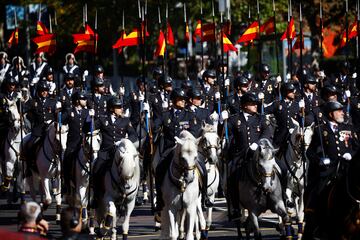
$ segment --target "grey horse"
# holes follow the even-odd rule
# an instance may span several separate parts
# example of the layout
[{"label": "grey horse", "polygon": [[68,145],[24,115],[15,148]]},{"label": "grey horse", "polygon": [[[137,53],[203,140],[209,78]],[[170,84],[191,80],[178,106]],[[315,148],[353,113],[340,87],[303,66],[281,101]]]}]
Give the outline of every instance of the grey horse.
[{"label": "grey horse", "polygon": [[[282,194],[282,189],[279,177],[277,173],[277,167],[275,159],[276,150],[268,139],[264,138],[260,139],[258,144],[259,146],[252,156],[248,158],[239,169],[239,178],[237,181],[238,193],[239,191],[240,208],[247,209],[249,214],[246,226],[246,231],[247,239],[250,238],[250,228],[253,224],[254,238],[257,239],[262,239],[260,230],[259,229],[258,216],[262,213],[269,209],[273,212],[277,214],[282,218],[282,222],[285,223],[286,227],[282,226],[280,227],[282,236],[291,236],[290,218],[287,214]],[[238,230],[239,238],[241,238],[241,224],[238,220]]]}]

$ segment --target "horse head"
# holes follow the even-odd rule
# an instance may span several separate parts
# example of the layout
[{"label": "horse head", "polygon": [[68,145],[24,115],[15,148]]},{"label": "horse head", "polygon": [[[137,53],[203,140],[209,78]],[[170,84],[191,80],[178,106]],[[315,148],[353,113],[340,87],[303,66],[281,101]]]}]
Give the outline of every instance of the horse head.
[{"label": "horse head", "polygon": [[136,169],[137,163],[138,153],[135,146],[134,145],[129,139],[124,138],[117,143],[117,149],[114,158],[114,163],[117,169],[119,174],[124,181],[125,182],[126,182],[133,178],[136,173]]},{"label": "horse head", "polygon": [[102,140],[100,133],[100,130],[96,130],[91,133],[92,132],[88,132],[85,137],[83,144],[84,148],[84,150],[86,153],[90,153],[91,148],[94,154],[96,154],[100,149],[101,144]]},{"label": "horse head", "polygon": [[[197,147],[199,143],[200,139],[200,138],[196,139],[191,133],[185,130],[184,130],[180,133],[179,137],[175,137],[176,143],[175,156],[173,160],[173,162],[181,172],[185,175],[185,179],[187,182],[191,182],[193,180],[194,176],[194,171],[196,168],[196,163],[198,155],[198,149]],[[191,172],[192,174],[189,173]]]},{"label": "horse head", "polygon": [[305,127],[304,132],[304,137],[305,151],[308,148],[312,140],[312,137],[314,133],[315,123],[313,123],[309,126]]},{"label": "horse head", "polygon": [[221,151],[220,145],[221,145],[219,136],[218,136],[216,127],[212,125],[208,124],[205,123],[202,128],[202,136],[199,143],[199,147],[202,151],[208,161],[212,164],[216,164],[218,161],[218,156],[220,155]]},{"label": "horse head", "polygon": [[54,139],[57,145],[59,145],[56,147],[60,148],[60,146],[62,150],[66,149],[67,135],[69,129],[68,125],[59,124],[58,122],[52,122],[49,127],[49,130],[51,130],[51,132],[49,132],[50,136],[50,138]]},{"label": "horse head", "polygon": [[261,174],[262,186],[265,192],[268,193],[272,192],[274,189],[274,180],[276,172],[275,170],[276,168],[275,153],[278,151],[273,146],[269,140],[265,138],[263,138],[259,140],[259,157],[258,161],[260,174]]}]

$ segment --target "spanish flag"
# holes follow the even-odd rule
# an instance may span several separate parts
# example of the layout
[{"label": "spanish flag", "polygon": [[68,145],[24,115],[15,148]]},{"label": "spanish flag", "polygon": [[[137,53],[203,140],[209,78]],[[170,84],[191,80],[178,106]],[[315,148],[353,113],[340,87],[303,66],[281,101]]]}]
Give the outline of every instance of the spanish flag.
[{"label": "spanish flag", "polygon": [[202,38],[201,37],[201,20],[198,20],[196,26],[193,36],[193,40],[196,41],[196,37]]},{"label": "spanish flag", "polygon": [[283,34],[280,40],[282,41],[283,40],[288,39],[288,38],[292,40],[296,37],[296,33],[295,29],[294,20],[292,17],[288,25],[286,30]]},{"label": "spanish flag", "polygon": [[120,38],[117,41],[112,47],[114,49],[118,49],[118,50],[119,55],[122,51],[123,47],[123,42],[126,37],[126,35],[125,30],[122,30],[120,34]]},{"label": "spanish flag", "polygon": [[260,31],[261,33],[265,32],[266,35],[270,35],[271,34],[275,31],[274,18],[275,17],[271,17],[260,27]]},{"label": "spanish flag", "polygon": [[48,29],[46,27],[41,21],[37,21],[37,27],[36,25],[37,35],[44,35],[49,33]]},{"label": "spanish flag", "polygon": [[300,35],[298,35],[298,36],[295,43],[293,47],[293,51],[297,49],[301,49],[300,48],[304,49],[304,36],[302,36],[302,40],[300,43]]},{"label": "spanish flag", "polygon": [[190,40],[190,36],[188,23],[186,22],[185,38],[185,39],[188,43]]},{"label": "spanish flag", "polygon": [[46,34],[35,37],[31,40],[37,45],[37,49],[35,53],[45,52],[51,55],[55,52],[56,48],[56,35],[54,34]]},{"label": "spanish flag", "polygon": [[259,33],[258,35],[259,30],[259,26],[258,21],[256,21],[252,23],[243,34],[237,41],[237,43],[246,42],[253,40],[259,37]]},{"label": "spanish flag", "polygon": [[[355,18],[355,20],[349,28],[348,31],[348,40],[349,40],[357,36],[357,21]],[[346,44],[346,30],[342,35],[341,44],[340,42],[340,47],[344,47]]]},{"label": "spanish flag", "polygon": [[166,44],[164,35],[161,29],[160,32],[157,43],[157,47],[154,55],[157,56],[163,56],[164,58],[166,48]]},{"label": "spanish flag", "polygon": [[89,25],[86,24],[85,28],[85,32],[83,35],[82,33],[78,34],[73,34],[73,42],[77,45],[74,51],[74,53],[81,52],[85,52],[96,53],[97,49],[97,46],[95,45],[95,41],[96,43],[98,39],[98,35],[96,33],[96,42],[95,39],[95,34],[94,32]]},{"label": "spanish flag", "polygon": [[213,23],[207,23],[209,24],[202,25],[202,37],[201,41],[203,42],[208,41],[215,41],[215,24]]},{"label": "spanish flag", "polygon": [[175,42],[173,32],[170,24],[168,21],[167,26],[167,44],[173,46],[175,45]]},{"label": "spanish flag", "polygon": [[225,53],[229,51],[233,51],[237,52],[237,48],[235,48],[224,32],[223,34],[223,49]]},{"label": "spanish flag", "polygon": [[7,43],[8,43],[8,47],[10,48],[14,46],[18,45],[18,28],[14,28],[16,29],[12,32],[10,37]]}]

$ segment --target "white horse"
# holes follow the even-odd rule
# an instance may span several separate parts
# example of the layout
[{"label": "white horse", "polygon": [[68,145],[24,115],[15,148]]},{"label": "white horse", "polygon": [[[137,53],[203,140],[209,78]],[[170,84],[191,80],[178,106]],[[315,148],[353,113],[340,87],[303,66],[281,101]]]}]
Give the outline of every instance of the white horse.
[{"label": "white horse", "polygon": [[[206,166],[208,182],[207,191],[208,196],[211,202],[214,202],[215,198],[215,195],[217,192],[219,184],[220,176],[217,164],[219,160],[218,158],[220,154],[221,150],[221,145],[219,136],[218,136],[216,127],[212,125],[205,124],[202,129],[203,133],[199,143],[199,161],[205,162]],[[213,208],[211,207],[207,209],[207,214],[205,234],[207,235],[207,231],[210,229],[212,222],[212,212]],[[201,204],[199,209],[197,210],[201,212]],[[201,221],[201,216],[199,216],[199,217]]]},{"label": "white horse", "polygon": [[169,169],[165,175],[162,187],[164,207],[161,213],[161,221],[162,225],[161,230],[161,239],[177,239],[179,235],[179,227],[181,220],[181,216],[186,216],[186,239],[189,240],[195,239],[193,233],[197,216],[196,212],[200,193],[199,190],[199,174],[197,173],[196,160],[198,156],[198,147],[199,139],[195,139],[193,135],[185,130],[180,133],[179,138],[175,136],[176,144],[174,155]]},{"label": "white horse", "polygon": [[[88,219],[87,209],[88,203],[89,183],[90,163],[92,159],[92,165],[93,167],[97,159],[98,151],[100,150],[101,142],[101,136],[98,129],[92,133],[92,138],[90,133],[87,134],[81,148],[78,153],[75,164],[75,177],[74,181],[75,189],[75,193],[74,206],[81,206],[81,219],[85,227]],[[92,147],[92,151],[93,157],[90,156],[91,152],[91,145]]]},{"label": "white horse", "polygon": [[[19,161],[20,157],[20,147],[22,139],[25,135],[24,127],[22,130],[21,128],[22,120],[17,107],[16,101],[10,101],[9,99],[5,98],[7,102],[8,108],[13,126],[8,129],[8,133],[5,140],[4,147],[4,156],[3,163],[4,169],[2,170],[3,174],[3,183],[1,187],[4,192],[8,191],[13,178],[16,177],[16,184],[20,191],[21,195],[22,201],[24,201],[25,190],[25,186],[23,181],[22,170],[22,166]],[[18,175],[14,176],[16,167],[18,171]]]},{"label": "white horse", "polygon": [[[314,123],[309,126],[302,129],[297,121],[293,120],[295,127],[296,128],[290,129],[290,136],[288,145],[284,154],[282,157],[288,168],[288,182],[286,192],[286,197],[292,201],[290,202],[294,202],[295,207],[291,208],[287,206],[287,210],[290,216],[297,217],[298,227],[298,239],[301,239],[303,234],[304,208],[304,185],[305,177],[307,166],[307,160],[303,158],[306,155],[301,153],[306,150],[310,143],[314,130]],[[304,149],[302,149],[302,140],[304,145]]]},{"label": "white horse", "polygon": [[107,234],[107,230],[111,229],[111,238],[115,240],[117,232],[116,230],[117,222],[117,210],[116,205],[120,207],[119,211],[125,210],[124,221],[122,226],[123,232],[123,239],[126,240],[128,235],[130,216],[134,208],[137,194],[140,182],[140,170],[138,153],[134,144],[129,139],[122,139],[118,145],[111,169],[106,172],[104,182],[105,188],[105,192],[99,207],[97,210],[97,218],[98,222],[104,222],[99,227]]},{"label": "white horse", "polygon": [[[32,173],[32,178],[29,179],[29,185],[32,198],[35,200],[36,194],[34,186],[34,178],[36,177],[40,179],[41,186],[44,194],[45,194],[45,199],[42,203],[45,211],[52,201],[52,197],[50,193],[50,181],[51,181],[53,193],[55,195],[56,207],[56,220],[60,222],[61,200],[61,169],[60,154],[66,147],[68,129],[68,125],[62,125],[60,130],[59,124],[54,122],[49,124],[47,129],[45,138],[43,143],[36,155],[36,162],[37,172],[35,169],[31,169]],[[60,135],[61,137],[61,143],[60,140]]]}]

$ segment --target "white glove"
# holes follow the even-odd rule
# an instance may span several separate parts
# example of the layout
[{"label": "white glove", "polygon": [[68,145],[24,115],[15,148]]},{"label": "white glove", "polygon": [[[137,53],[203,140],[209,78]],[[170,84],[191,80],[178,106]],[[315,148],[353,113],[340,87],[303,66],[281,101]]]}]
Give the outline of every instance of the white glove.
[{"label": "white glove", "polygon": [[258,95],[258,98],[261,100],[265,99],[264,98],[264,93],[260,92]]},{"label": "white glove", "polygon": [[150,107],[148,103],[149,102],[144,102],[142,108],[145,113],[145,111],[148,112],[150,111]]},{"label": "white glove", "polygon": [[144,95],[143,94],[139,94],[139,98],[138,96],[139,101],[144,101]]},{"label": "white glove", "polygon": [[256,151],[258,147],[258,144],[256,143],[252,143],[249,147],[252,151]]},{"label": "white glove", "polygon": [[125,93],[125,88],[123,86],[119,88],[119,95],[123,96]]},{"label": "white glove", "polygon": [[276,78],[276,83],[281,83],[282,79],[280,75],[279,74]]},{"label": "white glove", "polygon": [[302,98],[299,102],[299,108],[304,108],[305,106],[304,98],[303,100]]},{"label": "white glove", "polygon": [[350,153],[346,153],[342,156],[345,160],[349,161],[353,158],[352,157]]},{"label": "white glove", "polygon": [[221,112],[221,116],[222,120],[227,120],[228,118],[228,112],[225,110]]},{"label": "white glove", "polygon": [[289,73],[286,74],[286,79],[289,81],[291,78],[291,74]]},{"label": "white glove", "polygon": [[220,99],[220,92],[215,92],[215,99],[218,100]]},{"label": "white glove", "polygon": [[345,93],[346,97],[349,98],[351,97],[351,93],[350,90],[346,90]]},{"label": "white glove", "polygon": [[62,107],[62,103],[58,101],[56,104],[56,109],[61,109]]},{"label": "white glove", "polygon": [[113,144],[117,147],[119,147],[119,146],[121,142],[122,141],[118,141]]},{"label": "white glove", "polygon": [[357,78],[357,73],[355,72],[352,74],[352,78],[355,79]]},{"label": "white glove", "polygon": [[230,79],[225,79],[224,84],[225,88],[226,87],[230,86]]},{"label": "white glove", "polygon": [[87,77],[89,74],[88,70],[85,70],[83,73],[83,77]]},{"label": "white glove", "polygon": [[90,117],[94,117],[95,115],[95,110],[93,109],[89,109],[89,115]]},{"label": "white glove", "polygon": [[168,107],[168,103],[169,102],[166,101],[162,102],[162,107],[163,109],[167,109]]},{"label": "white glove", "polygon": [[38,77],[34,77],[31,82],[32,85],[37,84],[39,82],[40,78]]}]

